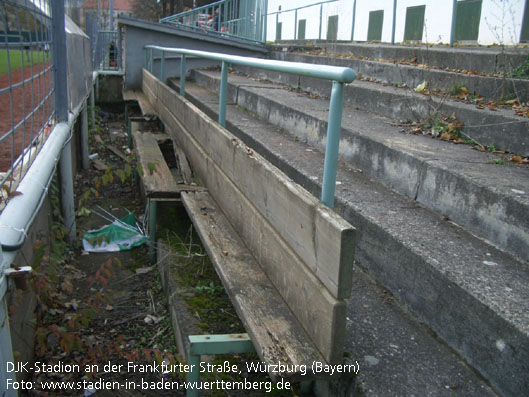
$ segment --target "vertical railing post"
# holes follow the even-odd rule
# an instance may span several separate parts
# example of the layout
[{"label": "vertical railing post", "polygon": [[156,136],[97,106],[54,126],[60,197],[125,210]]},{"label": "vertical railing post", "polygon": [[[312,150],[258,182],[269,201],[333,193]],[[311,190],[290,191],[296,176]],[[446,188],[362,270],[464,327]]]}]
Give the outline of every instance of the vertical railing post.
[{"label": "vertical railing post", "polygon": [[92,84],[90,92],[90,95],[89,100],[90,98],[91,123],[90,128],[95,129],[95,123],[96,125],[95,118],[95,91],[94,84]]},{"label": "vertical railing post", "polygon": [[265,0],[264,11],[264,15],[263,38],[263,42],[266,43],[267,39],[267,31],[268,13],[268,0]]},{"label": "vertical railing post", "polygon": [[180,95],[185,97],[185,89],[186,69],[186,59],[185,54],[181,54],[180,71]]},{"label": "vertical railing post", "polygon": [[295,17],[294,34],[294,40],[297,40],[298,32],[298,11],[296,8],[295,13]]},{"label": "vertical railing post", "polygon": [[150,73],[153,73],[154,66],[153,65],[154,63],[153,48],[150,48],[150,62],[149,69]]},{"label": "vertical railing post", "polygon": [[[54,80],[55,114],[57,122],[68,122],[68,116],[67,66],[66,41],[64,7],[64,2],[52,1],[52,16],[54,67]],[[65,225],[68,230],[68,239],[70,243],[75,242],[76,236],[76,230],[74,204],[72,164],[71,141],[63,149],[59,163],[61,184],[61,199],[62,211]]]},{"label": "vertical railing post", "polygon": [[451,24],[450,44],[450,48],[454,46],[455,36],[456,25],[457,9],[457,0],[453,0],[453,8]]},{"label": "vertical railing post", "polygon": [[353,4],[352,21],[352,28],[351,37],[351,41],[354,41],[355,24],[356,18],[356,0],[354,0]]},{"label": "vertical railing post", "polygon": [[219,109],[218,122],[221,126],[225,127],[226,113],[227,91],[227,86],[228,72],[229,64],[223,60],[222,64],[221,75],[220,89],[219,100]]},{"label": "vertical railing post", "polygon": [[144,61],[144,68],[147,69],[148,67],[148,49],[146,48],[144,48],[144,56],[145,54]]},{"label": "vertical railing post", "polygon": [[319,40],[321,40],[322,34],[322,14],[323,4],[320,4],[320,8],[319,23]]},{"label": "vertical railing post", "polygon": [[162,82],[165,82],[165,53],[162,49],[161,51],[161,57],[160,74],[160,78]]},{"label": "vertical railing post", "polygon": [[336,181],[337,164],[338,160],[343,102],[343,88],[344,84],[333,80],[330,103],[328,124],[326,146],[325,153],[321,200],[330,209],[334,209],[334,200]]},{"label": "vertical railing post", "polygon": [[0,382],[2,382],[3,389],[5,394],[4,395],[8,397],[16,397],[19,393],[13,388],[7,389],[6,385],[9,378],[12,382],[16,381],[16,376],[14,371],[10,371],[8,372],[6,367],[7,363],[15,363],[13,354],[9,319],[8,315],[7,300],[5,295],[7,291],[7,279],[5,275],[0,274],[0,350],[0,359],[2,364],[0,370]]},{"label": "vertical railing post", "polygon": [[152,264],[156,263],[156,240],[157,218],[157,201],[148,198],[149,218],[149,257]]},{"label": "vertical railing post", "polygon": [[393,5],[393,13],[392,30],[392,34],[391,43],[394,44],[395,44],[395,38],[396,20],[397,1],[398,0],[394,0]]}]

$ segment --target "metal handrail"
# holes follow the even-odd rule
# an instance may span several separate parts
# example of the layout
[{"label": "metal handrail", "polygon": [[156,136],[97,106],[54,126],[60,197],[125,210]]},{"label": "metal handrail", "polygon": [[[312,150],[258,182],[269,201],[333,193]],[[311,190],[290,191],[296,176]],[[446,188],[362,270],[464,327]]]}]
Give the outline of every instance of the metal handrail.
[{"label": "metal handrail", "polygon": [[[187,30],[206,32],[208,34],[231,38],[261,45],[265,42],[266,36],[265,25],[265,17],[267,6],[267,2],[263,0],[255,2],[241,2],[234,0],[222,0],[215,2],[167,17],[160,19],[161,23],[171,24]],[[199,17],[202,15],[214,16],[215,10],[219,10],[214,26],[210,26],[202,20],[202,25]]]},{"label": "metal handrail", "polygon": [[176,53],[181,55],[180,70],[180,95],[185,97],[185,79],[186,71],[185,60],[186,56],[193,56],[222,62],[219,103],[218,123],[225,128],[228,69],[230,64],[238,65],[328,80],[332,80],[332,87],[330,103],[325,154],[321,201],[330,208],[334,208],[334,198],[335,192],[337,163],[338,159],[343,103],[343,87],[345,83],[350,83],[356,78],[356,73],[351,68],[333,66],[271,60],[247,57],[179,48],[172,48],[153,45],[146,45],[145,50],[145,66],[152,74],[154,61],[153,54],[155,50],[161,52],[160,65],[160,73],[162,81],[165,80],[165,53]]}]

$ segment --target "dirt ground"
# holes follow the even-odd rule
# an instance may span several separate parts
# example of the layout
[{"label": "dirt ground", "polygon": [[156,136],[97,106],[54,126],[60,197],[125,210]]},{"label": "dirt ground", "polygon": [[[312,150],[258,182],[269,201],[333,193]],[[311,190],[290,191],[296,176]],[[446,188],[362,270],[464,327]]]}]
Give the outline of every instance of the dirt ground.
[{"label": "dirt ground", "polygon": [[[30,144],[35,137],[35,133],[39,131],[51,114],[53,96],[47,99],[41,109],[30,116],[29,115],[38,104],[42,101],[46,94],[50,89],[52,83],[51,78],[51,71],[34,80],[14,89],[9,92],[0,95],[0,106],[2,117],[0,117],[0,137],[2,137],[22,120],[25,116],[29,116],[27,120],[16,130],[14,136],[8,138],[0,143],[0,172],[6,171],[10,168],[12,161],[16,160],[24,148]],[[11,86],[41,72],[43,66],[41,66],[27,67],[24,70],[20,69],[11,72]],[[0,76],[0,90],[10,86],[8,73]],[[14,147],[13,158],[11,157],[12,147]]]},{"label": "dirt ground", "polygon": [[[148,248],[144,246],[128,251],[108,253],[86,253],[79,244],[70,252],[61,240],[60,226],[52,227],[52,250],[48,253],[43,251],[41,260],[36,265],[36,275],[33,281],[38,297],[35,361],[30,379],[35,389],[21,394],[41,396],[52,395],[97,396],[184,395],[174,390],[142,390],[141,383],[179,380],[179,373],[165,374],[159,371],[147,369],[147,364],[179,363],[165,297],[157,270],[148,260]],[[101,214],[111,220],[132,212],[141,220],[144,209],[132,174],[121,180],[119,170],[124,170],[128,163],[105,147],[110,143],[124,151],[127,143],[122,115],[105,114],[97,140],[91,135],[91,152],[98,152],[100,160],[108,166],[107,171],[83,170],[77,175],[75,183],[76,205],[81,199],[77,220],[79,234],[112,223],[96,214]],[[63,390],[50,390],[52,384],[44,382],[76,382],[62,385]]]},{"label": "dirt ground", "polygon": [[[37,396],[185,396],[182,383],[186,380],[185,362],[177,351],[166,297],[157,267],[150,264],[147,245],[127,251],[108,253],[88,253],[83,250],[80,241],[84,232],[107,225],[133,211],[141,226],[145,208],[133,170],[135,166],[133,156],[126,156],[128,140],[122,113],[98,113],[103,116],[97,131],[90,133],[90,153],[98,153],[98,160],[91,163],[90,169],[80,171],[75,180],[78,240],[74,249],[69,248],[63,240],[66,232],[60,221],[53,224],[49,234],[37,245],[32,282],[38,300],[34,363],[28,380],[32,389],[21,390],[20,395]],[[158,209],[158,237],[164,240],[174,258],[171,265],[181,290],[177,306],[196,327],[193,333],[210,334],[245,332],[243,327],[191,224],[183,206],[167,203]],[[296,396],[294,391],[277,390],[266,374],[243,370],[240,374],[211,372],[202,376],[206,381],[268,382],[272,390],[213,390],[200,395],[215,396]],[[208,362],[218,365],[227,362],[245,369],[247,362],[260,360],[256,354],[208,357]],[[50,192],[53,212],[57,220],[60,207],[57,186],[51,185]],[[170,372],[162,370],[161,363],[173,366]],[[116,149],[124,156],[115,155]]]}]

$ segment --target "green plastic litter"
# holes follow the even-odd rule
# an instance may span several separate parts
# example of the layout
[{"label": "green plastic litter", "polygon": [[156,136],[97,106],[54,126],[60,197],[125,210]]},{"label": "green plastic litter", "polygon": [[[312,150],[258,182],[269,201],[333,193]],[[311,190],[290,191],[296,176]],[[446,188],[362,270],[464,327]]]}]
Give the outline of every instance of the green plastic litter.
[{"label": "green plastic litter", "polygon": [[84,250],[88,252],[112,252],[129,250],[147,243],[148,239],[140,230],[137,225],[136,219],[133,213],[129,213],[127,216],[115,221],[111,224],[96,230],[91,230],[84,234],[82,240]]}]

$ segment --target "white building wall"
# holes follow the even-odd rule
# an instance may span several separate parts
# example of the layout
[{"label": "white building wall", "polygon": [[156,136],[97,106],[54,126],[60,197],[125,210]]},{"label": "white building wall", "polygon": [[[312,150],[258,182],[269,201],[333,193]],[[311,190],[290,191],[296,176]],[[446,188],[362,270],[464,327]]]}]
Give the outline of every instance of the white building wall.
[{"label": "white building wall", "polygon": [[[519,42],[526,0],[483,0],[482,6],[478,44],[486,45],[493,44],[502,44],[513,45]],[[403,42],[407,7],[425,5],[425,28],[423,32],[423,42],[436,43],[450,43],[452,12],[453,0],[398,0],[397,5],[395,35],[395,43]],[[382,42],[391,42],[393,17],[393,0],[356,0],[356,14],[354,36],[354,41],[367,41],[369,15],[370,11],[383,10],[384,14],[382,37]],[[321,38],[326,39],[328,18],[332,15],[338,15],[338,40],[351,40],[353,8],[354,0],[340,0],[333,2],[322,5]],[[316,5],[298,11],[298,20],[306,18],[306,39],[319,39],[320,5]],[[318,3],[318,0],[268,0],[269,13],[277,11],[279,6],[284,10],[288,10],[312,4]],[[295,11],[280,13],[278,19],[282,24],[282,40],[294,40]],[[268,17],[268,28],[267,41],[275,41],[276,15]]]}]

